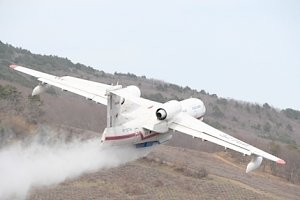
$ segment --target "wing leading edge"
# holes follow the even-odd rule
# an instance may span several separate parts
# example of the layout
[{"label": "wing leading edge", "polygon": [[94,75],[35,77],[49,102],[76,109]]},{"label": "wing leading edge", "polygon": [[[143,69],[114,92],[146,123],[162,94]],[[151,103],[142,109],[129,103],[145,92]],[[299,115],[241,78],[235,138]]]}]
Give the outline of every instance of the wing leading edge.
[{"label": "wing leading edge", "polygon": [[68,91],[84,97],[88,99],[104,105],[107,105],[107,100],[106,91],[109,90],[112,86],[96,82],[86,80],[73,77],[69,76],[66,76],[60,77],[45,73],[34,70],[20,66],[16,65],[10,65],[10,69],[11,68],[15,70],[32,76],[38,78],[36,79],[44,84],[46,84],[60,88],[60,89]]},{"label": "wing leading edge", "polygon": [[[236,151],[241,153],[245,155],[251,155],[255,158],[249,164],[253,163],[255,164],[260,157],[273,161],[279,164],[285,164],[285,161],[275,156],[268,153],[248,144],[229,135],[206,124],[184,113],[180,113],[173,119],[169,126],[170,129],[175,130],[194,137],[203,139],[208,141],[225,147]],[[254,166],[256,167],[250,170],[248,165],[247,172],[251,171],[257,168],[261,164],[262,158],[259,163]]]}]

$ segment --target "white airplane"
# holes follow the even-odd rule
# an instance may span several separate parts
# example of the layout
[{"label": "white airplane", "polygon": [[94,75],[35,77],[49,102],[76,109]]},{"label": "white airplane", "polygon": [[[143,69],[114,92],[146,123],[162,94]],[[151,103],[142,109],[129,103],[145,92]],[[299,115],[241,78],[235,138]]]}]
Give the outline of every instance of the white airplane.
[{"label": "white airplane", "polygon": [[263,158],[276,162],[279,164],[285,164],[285,161],[277,157],[237,139],[204,123],[203,119],[206,109],[201,99],[191,98],[181,101],[172,100],[165,103],[159,103],[141,97],[141,92],[139,88],[133,85],[124,88],[120,85],[113,86],[109,85],[68,76],[59,77],[16,65],[10,65],[11,68],[20,72],[36,77],[40,84],[33,89],[32,95],[37,95],[46,91],[50,86],[54,86],[63,90],[71,92],[84,97],[88,99],[107,106],[107,126],[104,131],[102,137],[102,142],[107,143],[121,145],[121,144],[134,145],[138,148],[142,148],[164,143],[168,141],[172,138],[172,132],[177,131],[191,136],[194,138],[200,138],[204,141],[208,141],[225,147],[225,149],[231,149],[246,155],[253,156],[246,169],[246,173],[255,170],[261,165]]}]

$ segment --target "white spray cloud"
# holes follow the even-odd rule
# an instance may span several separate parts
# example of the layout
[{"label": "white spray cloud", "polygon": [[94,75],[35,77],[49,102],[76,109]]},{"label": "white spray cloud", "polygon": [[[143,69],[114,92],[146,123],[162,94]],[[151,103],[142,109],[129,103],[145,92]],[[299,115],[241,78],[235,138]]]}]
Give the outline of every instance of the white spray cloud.
[{"label": "white spray cloud", "polygon": [[44,143],[42,144],[36,140],[24,146],[24,144],[15,144],[4,148],[0,150],[0,199],[25,199],[32,187],[37,187],[57,184],[67,179],[75,178],[85,173],[96,171],[100,169],[114,167],[126,162],[134,160],[148,153],[148,151],[140,151],[132,147],[108,147],[102,145],[99,138],[86,140],[85,141],[75,140],[69,142],[61,141],[57,141],[54,143]]}]

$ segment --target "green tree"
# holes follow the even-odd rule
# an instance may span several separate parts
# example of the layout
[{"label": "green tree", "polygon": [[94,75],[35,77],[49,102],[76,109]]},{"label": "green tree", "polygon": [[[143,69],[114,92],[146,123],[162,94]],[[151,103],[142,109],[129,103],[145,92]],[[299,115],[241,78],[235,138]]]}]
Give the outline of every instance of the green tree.
[{"label": "green tree", "polygon": [[293,132],[293,128],[289,123],[286,127],[288,131],[289,130],[291,132]]},{"label": "green tree", "polygon": [[267,109],[271,109],[271,107],[268,103],[264,103],[263,106],[263,108]]},{"label": "green tree", "polygon": [[268,122],[266,122],[263,127],[264,132],[270,132],[272,127],[270,123]]},{"label": "green tree", "polygon": [[31,123],[35,123],[35,124],[41,121],[41,117],[42,117],[44,113],[42,109],[43,102],[40,98],[40,96],[38,95],[33,96],[29,95],[28,98],[28,104],[26,108],[27,108],[25,113],[27,118]]},{"label": "green tree", "polygon": [[287,117],[291,119],[299,120],[300,118],[300,111],[294,110],[289,108],[287,109],[286,109],[282,111],[286,116]]},{"label": "green tree", "polygon": [[[276,156],[278,156],[281,151],[280,145],[279,145],[273,141],[269,143],[270,153]],[[277,175],[277,167],[276,163],[272,162],[271,161],[270,170],[271,168],[271,172],[273,175]]]},{"label": "green tree", "polygon": [[215,117],[219,118],[223,118],[225,115],[220,109],[219,107],[215,105],[213,108],[212,116],[213,115]]}]

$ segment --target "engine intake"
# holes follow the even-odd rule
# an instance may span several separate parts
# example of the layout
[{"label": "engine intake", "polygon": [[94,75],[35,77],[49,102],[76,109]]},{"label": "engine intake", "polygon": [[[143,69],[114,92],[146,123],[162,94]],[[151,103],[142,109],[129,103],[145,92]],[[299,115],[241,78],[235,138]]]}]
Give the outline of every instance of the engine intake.
[{"label": "engine intake", "polygon": [[156,116],[158,120],[166,120],[170,119],[180,112],[181,112],[182,108],[181,103],[175,100],[173,100],[168,102],[167,102],[163,104],[161,108],[158,108],[156,112]]},{"label": "engine intake", "polygon": [[166,111],[164,109],[160,108],[156,111],[156,117],[160,120],[162,120],[166,119],[167,115]]}]

